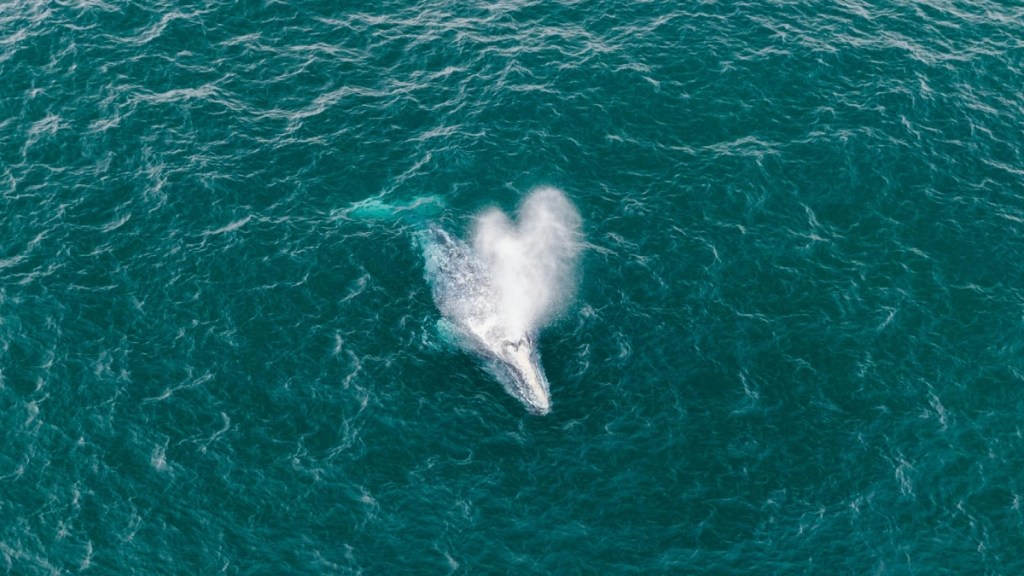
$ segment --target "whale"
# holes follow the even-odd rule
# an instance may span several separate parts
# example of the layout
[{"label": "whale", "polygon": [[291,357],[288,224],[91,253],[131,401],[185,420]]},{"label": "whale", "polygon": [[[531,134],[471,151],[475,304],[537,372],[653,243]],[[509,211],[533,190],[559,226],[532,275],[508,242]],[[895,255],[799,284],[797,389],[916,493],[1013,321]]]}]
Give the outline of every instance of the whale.
[{"label": "whale", "polygon": [[432,225],[421,231],[418,236],[425,262],[425,277],[432,290],[433,299],[443,318],[442,326],[445,332],[455,337],[463,347],[477,353],[485,362],[485,367],[505,388],[508,393],[517,399],[533,414],[546,415],[551,409],[550,386],[542,366],[538,348],[536,331],[523,329],[515,324],[505,321],[499,308],[501,289],[492,270],[466,243],[439,227]]},{"label": "whale", "polygon": [[574,273],[577,253],[581,250],[581,218],[569,199],[559,189],[544,186],[534,189],[521,200],[516,222],[495,207],[477,215],[470,244],[447,231],[439,224],[446,202],[439,196],[421,196],[402,203],[386,202],[383,194],[354,203],[338,213],[343,219],[397,221],[408,226],[424,260],[424,275],[441,316],[437,323],[440,337],[481,358],[484,366],[530,413],[544,415],[551,411],[550,385],[544,371],[538,346],[538,334],[567,304],[576,280]]}]

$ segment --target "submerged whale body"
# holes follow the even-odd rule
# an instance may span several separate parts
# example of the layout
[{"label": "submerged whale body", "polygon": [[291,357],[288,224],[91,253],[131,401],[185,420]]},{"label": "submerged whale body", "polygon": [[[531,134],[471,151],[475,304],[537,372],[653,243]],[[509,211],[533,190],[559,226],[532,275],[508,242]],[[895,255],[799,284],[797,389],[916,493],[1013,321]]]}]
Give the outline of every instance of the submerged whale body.
[{"label": "submerged whale body", "polygon": [[505,321],[499,307],[502,300],[501,288],[491,268],[474,253],[468,245],[436,226],[430,226],[419,234],[425,260],[425,275],[431,287],[436,304],[462,345],[476,352],[485,359],[488,368],[512,396],[517,397],[532,413],[545,414],[550,410],[549,385],[541,364],[534,331],[525,330]]}]

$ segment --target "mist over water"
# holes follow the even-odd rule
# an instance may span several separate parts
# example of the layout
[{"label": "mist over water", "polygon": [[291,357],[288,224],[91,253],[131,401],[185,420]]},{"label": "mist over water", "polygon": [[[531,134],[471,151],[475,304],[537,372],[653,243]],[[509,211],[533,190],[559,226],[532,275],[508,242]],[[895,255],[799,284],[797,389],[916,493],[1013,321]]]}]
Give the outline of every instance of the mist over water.
[{"label": "mist over water", "polygon": [[575,207],[562,191],[553,187],[542,187],[534,190],[523,200],[515,223],[499,209],[490,209],[477,218],[473,236],[473,245],[479,257],[490,270],[500,297],[498,310],[510,332],[529,333],[544,327],[568,302],[574,289],[576,265],[581,246],[581,218]]}]

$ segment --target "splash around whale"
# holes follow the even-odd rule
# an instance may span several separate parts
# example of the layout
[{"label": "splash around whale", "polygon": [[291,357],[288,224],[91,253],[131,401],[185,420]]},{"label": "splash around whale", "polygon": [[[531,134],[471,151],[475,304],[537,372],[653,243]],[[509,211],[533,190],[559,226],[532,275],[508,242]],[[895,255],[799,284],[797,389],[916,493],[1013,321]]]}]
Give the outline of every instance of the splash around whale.
[{"label": "splash around whale", "polygon": [[546,415],[551,409],[550,386],[542,366],[537,336],[568,303],[576,282],[576,264],[581,245],[581,217],[564,192],[552,187],[540,187],[533,190],[522,200],[515,222],[497,208],[484,211],[474,221],[471,243],[460,239],[422,217],[436,214],[440,203],[437,198],[419,199],[404,206],[394,206],[371,200],[357,204],[348,211],[350,216],[378,218],[385,217],[407,219],[411,215],[421,216],[415,240],[423,252],[426,279],[431,288],[434,300],[443,317],[440,325],[464,349],[481,357],[487,370],[533,413]]}]

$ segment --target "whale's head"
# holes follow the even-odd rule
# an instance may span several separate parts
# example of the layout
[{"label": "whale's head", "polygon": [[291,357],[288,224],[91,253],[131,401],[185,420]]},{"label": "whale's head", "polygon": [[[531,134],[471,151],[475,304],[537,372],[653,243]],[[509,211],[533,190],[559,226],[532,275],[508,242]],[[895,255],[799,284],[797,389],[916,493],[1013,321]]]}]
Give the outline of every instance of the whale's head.
[{"label": "whale's head", "polygon": [[513,339],[503,339],[491,348],[503,371],[508,391],[526,405],[531,412],[541,415],[547,414],[550,410],[550,398],[549,385],[540,362],[540,358],[532,337],[523,336]]}]

